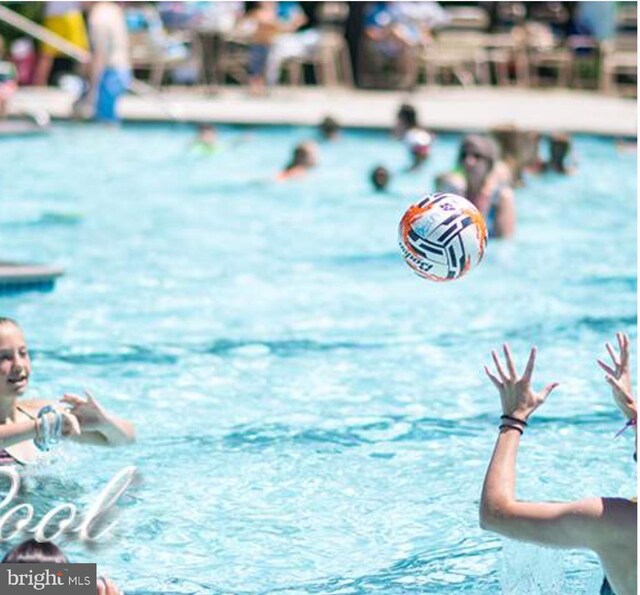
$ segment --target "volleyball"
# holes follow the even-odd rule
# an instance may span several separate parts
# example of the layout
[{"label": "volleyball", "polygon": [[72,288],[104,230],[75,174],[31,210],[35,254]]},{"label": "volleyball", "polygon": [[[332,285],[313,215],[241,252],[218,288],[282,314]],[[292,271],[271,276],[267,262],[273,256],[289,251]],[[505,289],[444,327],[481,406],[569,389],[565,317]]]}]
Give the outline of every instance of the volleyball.
[{"label": "volleyball", "polygon": [[451,193],[435,193],[426,196],[408,208],[399,224],[399,243],[405,261],[419,276],[434,281],[451,281],[464,275],[473,267],[479,264],[483,258],[487,242],[487,229],[484,219],[476,207],[465,198]]}]

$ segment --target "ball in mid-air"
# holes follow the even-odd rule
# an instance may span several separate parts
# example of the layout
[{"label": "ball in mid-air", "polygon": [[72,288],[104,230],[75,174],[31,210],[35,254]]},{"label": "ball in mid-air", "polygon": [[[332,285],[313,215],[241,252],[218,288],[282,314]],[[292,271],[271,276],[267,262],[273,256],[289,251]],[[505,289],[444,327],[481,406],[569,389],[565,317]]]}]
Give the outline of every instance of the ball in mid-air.
[{"label": "ball in mid-air", "polygon": [[401,220],[399,227],[399,242],[405,262],[419,275],[432,281],[449,281],[459,278],[483,259],[487,241],[487,229],[484,219],[476,207],[465,198],[451,193],[435,193],[426,196],[408,208]]}]

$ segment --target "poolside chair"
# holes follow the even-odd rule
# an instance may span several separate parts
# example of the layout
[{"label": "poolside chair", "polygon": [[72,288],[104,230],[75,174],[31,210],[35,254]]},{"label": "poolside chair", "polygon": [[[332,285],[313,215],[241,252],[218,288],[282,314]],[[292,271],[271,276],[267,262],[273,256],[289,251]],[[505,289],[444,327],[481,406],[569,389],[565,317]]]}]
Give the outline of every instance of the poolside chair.
[{"label": "poolside chair", "polygon": [[326,87],[353,86],[353,77],[349,55],[348,48],[342,35],[334,31],[320,31],[320,38],[317,46],[309,57],[289,58],[285,60],[282,66],[282,71],[286,73],[288,81],[293,85],[300,85],[303,81],[303,69],[306,64],[313,66],[316,84]]},{"label": "poolside chair", "polygon": [[187,33],[179,35],[175,34],[170,35],[166,32],[157,9],[153,6],[145,4],[135,5],[130,4],[126,11],[127,25],[129,33],[130,57],[133,70],[149,70],[149,83],[156,88],[161,87],[166,70],[185,64],[192,59],[199,63],[201,56],[199,56],[197,38]]},{"label": "poolside chair", "polygon": [[240,28],[236,27],[233,31],[221,36],[219,46],[219,54],[216,59],[217,63],[216,68],[220,84],[224,84],[228,78],[242,85],[248,84],[249,80],[249,37],[245,31]]},{"label": "poolside chair", "polygon": [[453,31],[447,30],[439,33],[435,41],[423,48],[419,56],[419,68],[425,68],[427,84],[435,84],[438,73],[443,74],[450,79],[452,74],[463,87],[478,83],[489,84],[490,80],[489,61],[489,56],[485,46],[486,38],[483,33],[474,31]]},{"label": "poolside chair", "polygon": [[556,75],[555,81],[558,86],[569,87],[573,66],[573,53],[570,48],[556,39],[549,25],[541,23],[529,23],[524,27],[527,50],[527,56],[530,69],[531,84],[538,87],[542,81],[540,77],[541,68],[550,71],[555,71]]},{"label": "poolside chair", "polygon": [[569,12],[564,2],[530,2],[528,20],[548,25],[561,26],[566,24],[570,18]]},{"label": "poolside chair", "polygon": [[487,31],[490,24],[490,18],[488,12],[484,9],[480,7],[466,6],[459,6],[453,7],[449,6],[446,10],[448,18],[447,29],[475,31]]},{"label": "poolside chair", "polygon": [[637,2],[618,2],[616,8],[616,30],[620,33],[633,33],[637,32]]},{"label": "poolside chair", "polygon": [[601,62],[600,87],[604,93],[612,93],[616,91],[625,90],[618,81],[618,77],[622,75],[634,79],[632,83],[625,85],[635,92],[637,87],[637,71],[638,67],[637,56],[637,38],[635,34],[619,34],[612,40],[605,41],[601,43],[601,52],[602,58]]},{"label": "poolside chair", "polygon": [[349,7],[347,2],[322,1],[318,3],[318,7],[317,18],[320,25],[323,30],[333,30],[343,32],[345,27],[345,23],[348,17],[349,11]]}]

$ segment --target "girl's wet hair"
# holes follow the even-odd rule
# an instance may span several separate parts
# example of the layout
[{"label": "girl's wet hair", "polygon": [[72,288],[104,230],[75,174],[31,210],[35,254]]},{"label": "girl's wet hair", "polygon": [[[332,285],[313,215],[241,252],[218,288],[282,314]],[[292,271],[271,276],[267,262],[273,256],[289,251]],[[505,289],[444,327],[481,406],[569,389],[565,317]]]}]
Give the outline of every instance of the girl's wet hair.
[{"label": "girl's wet hair", "polygon": [[285,169],[287,171],[297,166],[310,167],[314,166],[313,159],[313,151],[308,143],[303,142],[297,145],[294,150],[291,160]]},{"label": "girl's wet hair", "polygon": [[6,317],[0,317],[0,326],[8,325],[12,325],[17,328],[20,328],[19,324],[14,320],[10,318]]},{"label": "girl's wet hair", "polygon": [[30,539],[22,543],[6,554],[2,560],[2,563],[48,563],[63,564],[68,563],[68,560],[60,548],[51,542],[39,542],[34,539]]}]

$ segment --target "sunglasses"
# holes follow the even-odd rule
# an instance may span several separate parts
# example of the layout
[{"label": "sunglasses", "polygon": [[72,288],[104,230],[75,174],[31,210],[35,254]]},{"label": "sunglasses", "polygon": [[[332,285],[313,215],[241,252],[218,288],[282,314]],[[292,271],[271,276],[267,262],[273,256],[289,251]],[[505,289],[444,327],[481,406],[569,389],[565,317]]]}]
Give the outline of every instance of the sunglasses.
[{"label": "sunglasses", "polygon": [[473,151],[465,151],[460,154],[460,156],[461,160],[465,160],[468,157],[472,157],[477,160],[484,159],[485,159],[485,156]]}]

